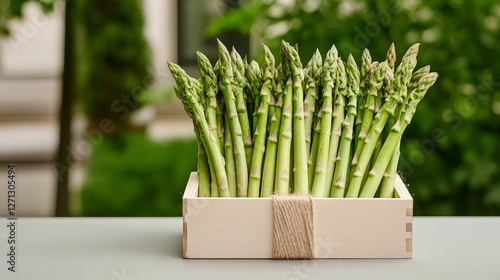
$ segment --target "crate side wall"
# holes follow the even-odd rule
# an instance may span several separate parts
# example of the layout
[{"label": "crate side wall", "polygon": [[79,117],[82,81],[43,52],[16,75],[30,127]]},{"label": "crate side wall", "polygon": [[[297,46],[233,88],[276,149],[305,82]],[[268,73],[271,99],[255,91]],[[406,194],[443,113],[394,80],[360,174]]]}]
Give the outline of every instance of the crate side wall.
[{"label": "crate side wall", "polygon": [[[402,190],[399,186],[395,191],[399,198],[393,199],[314,199],[315,247],[317,258],[412,258],[412,206],[413,202],[409,193],[398,193]],[[197,198],[197,185],[192,181],[197,178],[191,176],[186,188],[186,192],[183,199],[184,253],[184,258],[272,258],[272,201],[268,198]]]}]

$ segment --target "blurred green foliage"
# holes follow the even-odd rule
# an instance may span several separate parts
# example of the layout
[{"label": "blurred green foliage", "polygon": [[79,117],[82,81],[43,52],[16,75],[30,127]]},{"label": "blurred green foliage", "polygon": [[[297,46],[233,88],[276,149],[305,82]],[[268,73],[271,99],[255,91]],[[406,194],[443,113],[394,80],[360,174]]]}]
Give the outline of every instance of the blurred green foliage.
[{"label": "blurred green foliage", "polygon": [[86,216],[181,216],[182,197],[190,172],[196,171],[197,145],[195,139],[180,139],[163,142],[155,142],[142,133],[130,133],[114,139],[105,138],[101,143],[95,146],[92,156],[87,166],[86,175],[81,194],[81,215]]},{"label": "blurred green foliage", "polygon": [[[77,45],[78,57],[70,63],[76,63],[79,76],[78,93],[82,95],[79,104],[83,109],[89,122],[88,131],[99,131],[106,134],[94,148],[88,163],[85,180],[79,198],[82,216],[181,216],[182,194],[191,171],[196,171],[197,145],[195,139],[181,139],[158,142],[153,141],[147,137],[145,133],[130,132],[131,124],[127,121],[132,112],[144,104],[164,102],[173,97],[173,86],[162,89],[150,89],[149,85],[153,82],[153,74],[149,72],[150,56],[148,45],[143,34],[144,20],[141,0],[119,0],[103,1],[79,0],[75,2],[77,14]],[[0,0],[0,35],[10,35],[9,20],[22,19],[25,5],[30,2],[39,5],[44,13],[52,12],[62,0]],[[105,128],[99,127],[103,119],[109,119],[112,123],[106,122]],[[114,127],[109,134],[108,127]]]},{"label": "blurred green foliage", "polygon": [[49,13],[53,11],[58,0],[0,0],[0,35],[9,36],[11,32],[8,24],[10,20],[15,19],[22,19],[24,16],[24,9],[25,4],[31,3],[35,3],[40,6],[44,13]]},{"label": "blurred green foliage", "polygon": [[409,46],[416,42],[421,42],[418,67],[431,65],[431,70],[439,73],[440,77],[419,107],[412,123],[405,133],[399,169],[415,198],[415,215],[500,215],[500,11],[500,2],[491,0],[478,1],[444,0],[427,1],[419,0],[406,1],[362,0],[308,0],[286,1],[254,0],[225,14],[213,21],[207,29],[207,33],[212,36],[227,30],[236,30],[262,40],[278,55],[281,39],[298,44],[300,54],[305,63],[317,47],[324,54],[334,43],[344,58],[351,52],[359,60],[364,47],[370,50],[374,60],[382,61],[391,42],[395,42],[399,58]]},{"label": "blurred green foliage", "polygon": [[98,123],[103,119],[110,119],[117,128],[112,134],[121,134],[134,126],[128,121],[131,113],[142,105],[137,100],[139,95],[150,86],[154,78],[149,71],[150,61],[150,54],[148,45],[143,33],[144,21],[142,10],[142,0],[116,0],[104,1],[82,0],[78,2],[80,39],[82,43],[79,47],[81,55],[79,60],[82,79],[79,91],[82,97],[82,107],[89,120],[89,128],[98,127]]}]

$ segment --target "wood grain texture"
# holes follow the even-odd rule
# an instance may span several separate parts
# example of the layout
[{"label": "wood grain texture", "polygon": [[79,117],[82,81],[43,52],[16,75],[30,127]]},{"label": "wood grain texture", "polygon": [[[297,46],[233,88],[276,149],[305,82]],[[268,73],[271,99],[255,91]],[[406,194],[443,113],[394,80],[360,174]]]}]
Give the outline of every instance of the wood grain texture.
[{"label": "wood grain texture", "polygon": [[[313,198],[315,252],[316,258],[412,258],[412,219],[413,199],[399,177],[396,182],[395,198]],[[183,245],[185,258],[272,258],[272,241],[273,231],[272,202],[270,198],[197,198],[197,173],[191,173],[183,198],[183,218],[184,224]]]}]

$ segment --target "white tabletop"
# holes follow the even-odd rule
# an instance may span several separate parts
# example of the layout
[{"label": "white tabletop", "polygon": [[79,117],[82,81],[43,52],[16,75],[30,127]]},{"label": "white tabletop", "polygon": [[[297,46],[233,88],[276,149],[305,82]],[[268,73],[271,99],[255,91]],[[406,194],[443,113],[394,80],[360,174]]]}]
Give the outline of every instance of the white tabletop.
[{"label": "white tabletop", "polygon": [[464,218],[425,218],[415,217],[414,222],[414,259],[343,259],[300,261],[247,260],[186,260],[182,258],[182,218],[18,218],[17,223],[17,272],[13,273],[7,270],[7,219],[0,219],[0,279],[87,279],[91,280],[208,279],[287,279],[291,280],[314,279],[436,279],[444,280],[483,279],[500,279],[500,217]]}]

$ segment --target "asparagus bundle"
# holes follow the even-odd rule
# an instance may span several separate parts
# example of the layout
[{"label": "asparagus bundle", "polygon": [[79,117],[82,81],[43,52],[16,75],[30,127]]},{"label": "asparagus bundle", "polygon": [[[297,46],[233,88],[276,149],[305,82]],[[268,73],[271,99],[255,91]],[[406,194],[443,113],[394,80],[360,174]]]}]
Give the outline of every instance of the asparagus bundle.
[{"label": "asparagus bundle", "polygon": [[264,64],[260,65],[254,61],[247,63],[234,48],[231,52],[219,41],[219,59],[213,67],[206,56],[197,52],[200,76],[199,80],[191,77],[175,63],[167,63],[176,83],[175,92],[183,104],[187,114],[193,121],[194,129],[198,142],[198,162],[199,196],[248,197],[295,194],[319,197],[393,197],[400,143],[403,133],[411,121],[417,106],[438,76],[427,66],[415,71],[419,44],[412,45],[402,58],[400,65],[395,67],[396,55],[393,43],[390,47],[384,62],[373,62],[368,50],[364,50],[359,68],[351,54],[345,63],[338,55],[337,49],[333,46],[323,60],[319,51],[315,52],[307,65],[303,66],[295,47],[286,42],[282,42],[280,63],[276,65],[276,60],[269,49],[263,44]]}]

